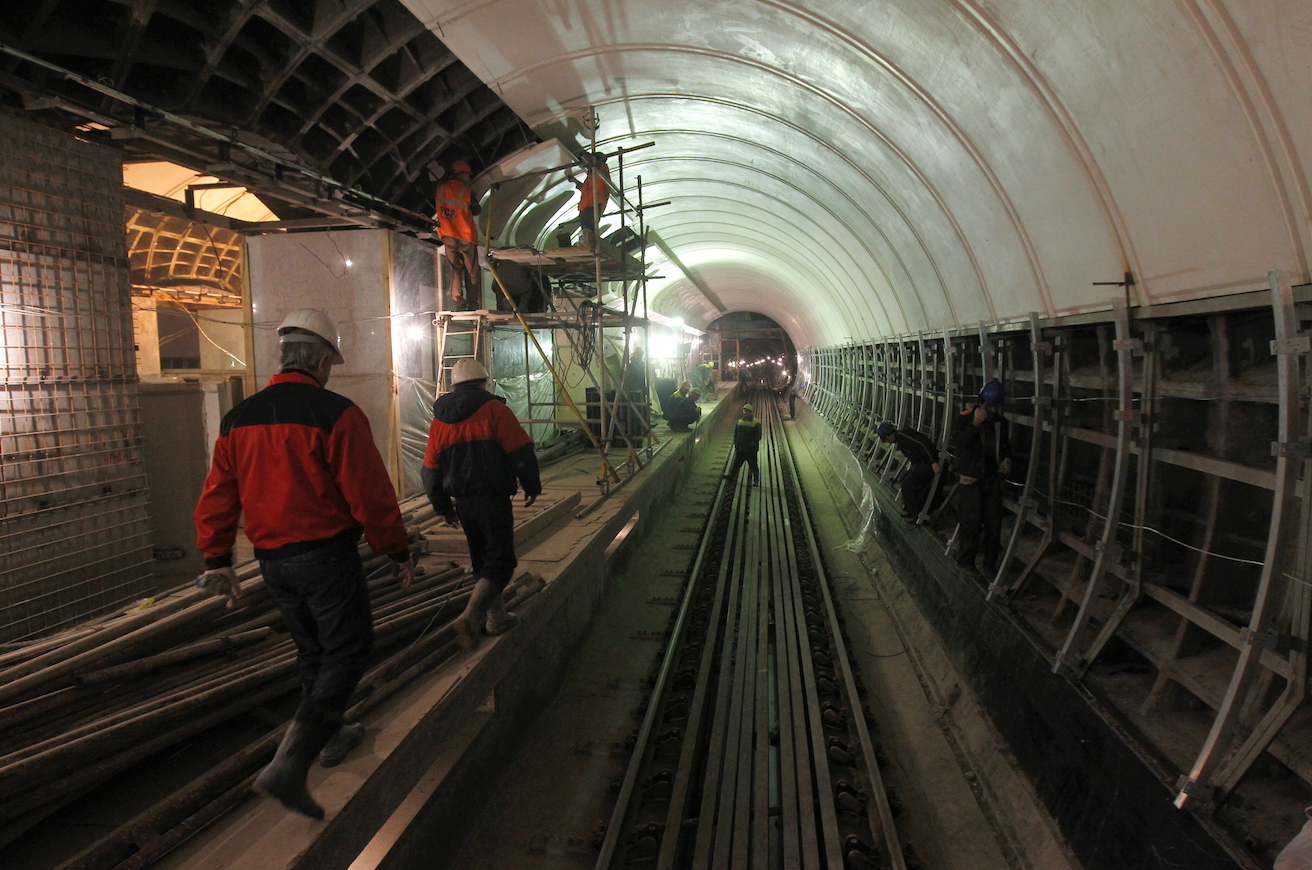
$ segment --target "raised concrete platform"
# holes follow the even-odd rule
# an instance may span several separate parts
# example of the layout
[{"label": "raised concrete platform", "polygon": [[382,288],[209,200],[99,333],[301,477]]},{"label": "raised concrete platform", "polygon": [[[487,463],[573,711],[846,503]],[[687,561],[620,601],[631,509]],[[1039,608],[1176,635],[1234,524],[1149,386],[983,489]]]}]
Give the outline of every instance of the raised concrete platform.
[{"label": "raised concrete platform", "polygon": [[[477,812],[517,731],[551,698],[564,667],[584,635],[626,549],[667,506],[684,483],[692,456],[706,445],[705,431],[738,410],[731,391],[721,391],[719,402],[703,404],[703,421],[689,433],[662,433],[664,444],[648,466],[607,497],[597,500],[598,457],[589,451],[543,469],[544,497],[559,503],[579,493],[580,506],[528,540],[517,542],[521,569],[541,574],[547,585],[520,610],[521,625],[499,638],[485,638],[479,649],[453,660],[419,680],[366,716],[366,741],[337,768],[313,768],[309,786],[328,814],[320,823],[289,813],[272,800],[253,796],[156,865],[165,868],[245,870],[334,870],[429,866]],[[451,556],[444,553],[426,559],[444,564]]]}]

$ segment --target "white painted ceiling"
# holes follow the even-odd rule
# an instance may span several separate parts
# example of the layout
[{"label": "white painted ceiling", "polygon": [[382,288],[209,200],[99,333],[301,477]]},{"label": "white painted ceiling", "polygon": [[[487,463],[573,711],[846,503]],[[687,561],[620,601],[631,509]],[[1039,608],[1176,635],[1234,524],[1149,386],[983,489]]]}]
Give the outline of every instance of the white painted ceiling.
[{"label": "white painted ceiling", "polygon": [[[1269,270],[1286,269],[1307,280],[1312,143],[1312,2],[1305,0],[820,0],[806,4],[770,0],[405,0],[407,7],[540,134],[579,149],[587,142],[582,119],[596,110],[599,148],[656,144],[625,159],[625,187],[641,174],[645,202],[672,201],[647,217],[682,263],[729,310],[755,310],[781,322],[801,348],[913,331],[1109,307],[1115,288],[1091,286],[1133,272],[1135,305],[1262,289]],[[657,253],[652,308],[700,326],[720,314],[687,275]]]}]

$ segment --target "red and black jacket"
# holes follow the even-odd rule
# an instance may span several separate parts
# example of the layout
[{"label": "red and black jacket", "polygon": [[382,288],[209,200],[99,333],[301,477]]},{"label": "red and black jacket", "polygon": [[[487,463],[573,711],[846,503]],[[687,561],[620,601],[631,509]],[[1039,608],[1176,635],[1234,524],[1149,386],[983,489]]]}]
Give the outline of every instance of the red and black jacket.
[{"label": "red and black jacket", "polygon": [[229,566],[240,514],[245,510],[245,531],[254,546],[257,559],[274,559],[297,555],[341,538],[357,540],[362,532],[373,549],[399,562],[409,560],[408,543],[395,492],[363,411],[349,399],[323,388],[310,375],[292,370],[272,377],[267,387],[236,406],[223,418],[210,472],[194,515],[200,549],[209,568]]},{"label": "red and black jacket", "polygon": [[469,383],[459,385],[436,401],[421,476],[431,504],[440,515],[452,511],[452,498],[511,497],[517,492],[517,478],[527,495],[538,496],[542,490],[533,442],[502,398]]}]

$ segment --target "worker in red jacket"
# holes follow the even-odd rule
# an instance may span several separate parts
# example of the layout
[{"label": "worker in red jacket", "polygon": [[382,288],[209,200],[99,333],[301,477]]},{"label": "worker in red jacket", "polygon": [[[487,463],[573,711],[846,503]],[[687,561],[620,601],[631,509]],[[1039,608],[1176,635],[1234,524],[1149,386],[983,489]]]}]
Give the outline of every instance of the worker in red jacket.
[{"label": "worker in red jacket", "polygon": [[444,246],[445,255],[452,270],[454,282],[451,292],[454,310],[476,310],[482,307],[482,294],[477,261],[477,228],[474,218],[481,213],[480,205],[473,199],[470,184],[472,176],[471,166],[465,160],[457,160],[452,165],[452,177],[438,185],[436,199],[439,236]]},{"label": "worker in red jacket", "polygon": [[363,411],[347,398],[325,389],[333,365],[342,363],[337,326],[320,310],[302,309],[292,312],[281,325],[281,369],[266,388],[237,405],[223,419],[214,448],[212,466],[194,515],[200,549],[208,568],[196,584],[236,601],[240,591],[231,558],[240,515],[245,511],[245,531],[260,562],[263,579],[295,643],[301,682],[301,702],[274,758],[254,782],[255,789],[312,818],[322,819],[323,811],[306,789],[306,774],[317,755],[330,767],[364,737],[361,723],[344,724],[344,711],[373,650],[373,626],[365,574],[357,546],[362,534],[376,552],[388,554],[407,589],[415,574],[397,499]]},{"label": "worker in red jacket", "polygon": [[463,526],[477,583],[465,609],[455,624],[465,646],[476,647],[481,629],[494,636],[510,629],[518,621],[505,607],[502,595],[516,567],[511,500],[522,483],[527,507],[533,504],[542,490],[533,442],[503,399],[486,390],[489,374],[479,361],[465,357],[452,368],[452,391],[436,400],[421,476],[431,505],[449,526]]}]

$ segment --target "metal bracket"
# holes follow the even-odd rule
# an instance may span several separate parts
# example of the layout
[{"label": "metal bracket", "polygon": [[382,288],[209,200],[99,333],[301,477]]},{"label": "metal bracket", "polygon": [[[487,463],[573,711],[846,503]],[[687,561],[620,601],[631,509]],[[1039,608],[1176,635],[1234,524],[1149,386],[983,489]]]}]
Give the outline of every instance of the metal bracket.
[{"label": "metal bracket", "polygon": [[1271,340],[1270,345],[1270,351],[1272,355],[1293,354],[1299,354],[1312,352],[1312,337],[1306,334],[1300,334],[1293,338]]},{"label": "metal bracket", "polygon": [[1130,351],[1134,356],[1142,355],[1144,351],[1144,344],[1142,338],[1130,338],[1126,339],[1115,339],[1112,344],[1114,350],[1119,351]]},{"label": "metal bracket", "polygon": [[1032,497],[1029,497],[1020,499],[1019,504],[1022,508],[1029,510],[1034,510],[1038,508],[1038,500]]},{"label": "metal bracket", "polygon": [[1095,550],[1099,552],[1105,552],[1106,557],[1119,564],[1123,549],[1120,544],[1112,542],[1105,542],[1100,540],[1095,543]]},{"label": "metal bracket", "polygon": [[1037,343],[1034,345],[1033,349],[1042,355],[1047,356],[1053,354],[1053,342],[1045,340]]},{"label": "metal bracket", "polygon": [[1204,803],[1210,803],[1215,790],[1211,787],[1202,783],[1190,780],[1189,775],[1181,775],[1176,782],[1176,787],[1180,795],[1195,799]]},{"label": "metal bracket", "polygon": [[1271,442],[1271,456],[1276,457],[1301,458],[1312,458],[1312,442],[1302,441],[1292,441],[1288,442]]},{"label": "metal bracket", "polygon": [[1261,632],[1253,632],[1250,627],[1245,627],[1240,630],[1239,639],[1241,645],[1247,644],[1259,649],[1275,649],[1279,636],[1275,630],[1269,628]]},{"label": "metal bracket", "polygon": [[1051,407],[1053,401],[1051,396],[1034,396],[1033,399],[1034,404],[1041,407]]},{"label": "metal bracket", "polygon": [[1113,415],[1114,420],[1120,422],[1125,422],[1133,424],[1139,422],[1141,416],[1141,412],[1134,410],[1116,410]]}]

